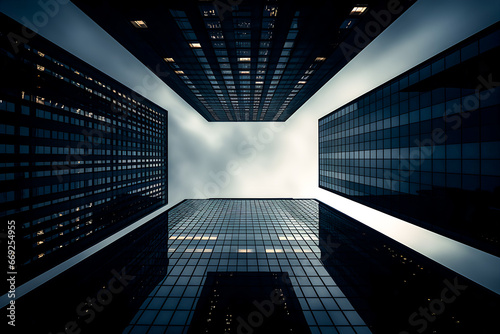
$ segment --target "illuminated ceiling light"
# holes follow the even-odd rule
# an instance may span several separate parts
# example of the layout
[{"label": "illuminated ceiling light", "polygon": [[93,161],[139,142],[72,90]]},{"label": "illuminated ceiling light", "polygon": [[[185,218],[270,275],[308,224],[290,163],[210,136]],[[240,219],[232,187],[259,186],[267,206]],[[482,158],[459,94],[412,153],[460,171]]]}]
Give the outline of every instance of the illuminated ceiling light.
[{"label": "illuminated ceiling light", "polygon": [[175,61],[174,60],[173,58],[164,58],[165,62],[171,63]]},{"label": "illuminated ceiling light", "polygon": [[250,71],[240,71],[240,74],[250,74]]},{"label": "illuminated ceiling light", "polygon": [[317,62],[322,62],[326,60],[326,57],[318,57],[314,60]]},{"label": "illuminated ceiling light", "polygon": [[176,74],[185,74],[184,71],[180,70],[175,71]]},{"label": "illuminated ceiling light", "polygon": [[262,81],[256,81],[255,84],[260,85],[264,84],[264,82]]},{"label": "illuminated ceiling light", "polygon": [[249,57],[240,57],[239,56],[238,61],[243,61],[241,62],[246,61],[251,61],[251,58]]},{"label": "illuminated ceiling light", "polygon": [[360,15],[364,13],[367,9],[367,7],[365,6],[357,6],[353,8],[350,14],[351,15]]},{"label": "illuminated ceiling light", "polygon": [[190,47],[193,48],[201,48],[201,44],[199,43],[189,43]]},{"label": "illuminated ceiling light", "polygon": [[143,29],[148,27],[147,26],[145,22],[146,21],[140,20],[136,20],[134,21],[130,21],[135,28],[139,28]]},{"label": "illuminated ceiling light", "polygon": [[297,83],[302,84],[306,84],[307,81],[300,81]]}]

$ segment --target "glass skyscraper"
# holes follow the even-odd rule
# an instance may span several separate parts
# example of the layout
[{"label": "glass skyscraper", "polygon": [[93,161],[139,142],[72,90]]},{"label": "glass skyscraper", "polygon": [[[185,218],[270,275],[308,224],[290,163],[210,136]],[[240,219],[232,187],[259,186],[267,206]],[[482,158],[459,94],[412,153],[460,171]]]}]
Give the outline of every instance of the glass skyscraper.
[{"label": "glass skyscraper", "polygon": [[90,17],[155,73],[208,121],[285,121],[345,65],[388,26],[413,4],[413,0],[395,1],[365,0],[361,5],[355,1],[289,1],[285,0],[217,1],[180,0],[163,2],[83,1],[73,1]]},{"label": "glass skyscraper", "polygon": [[[19,271],[18,283],[28,280],[167,203],[167,112],[158,106],[45,39],[30,32],[26,28],[0,13],[0,69],[2,76],[0,87],[0,152],[2,159],[0,166],[0,215],[5,222],[14,220],[16,228],[16,267]],[[6,224],[2,224],[2,233],[6,232]]]},{"label": "glass skyscraper", "polygon": [[498,59],[500,55],[500,25],[497,23],[352,101],[319,120],[319,187],[328,190],[490,253],[500,256],[500,238],[498,226],[500,215],[500,93],[498,87]]},{"label": "glass skyscraper", "polygon": [[[372,333],[415,333],[425,325],[418,308],[432,304],[433,321],[425,321],[428,332],[451,330],[455,333],[485,332],[500,308],[500,302],[497,295],[372,229],[313,199],[211,199],[207,200],[186,200],[169,210],[169,268],[165,279],[152,291],[123,333]],[[455,292],[446,292],[447,301],[445,314],[434,301],[449,284],[458,286]],[[480,302],[484,307],[475,308]]]},{"label": "glass skyscraper", "polygon": [[251,333],[404,334],[428,333],[486,334],[494,326],[500,307],[500,296],[361,223],[314,199],[209,199],[205,200],[186,200],[110,244],[16,300],[19,329],[25,332],[62,332],[105,333]]}]

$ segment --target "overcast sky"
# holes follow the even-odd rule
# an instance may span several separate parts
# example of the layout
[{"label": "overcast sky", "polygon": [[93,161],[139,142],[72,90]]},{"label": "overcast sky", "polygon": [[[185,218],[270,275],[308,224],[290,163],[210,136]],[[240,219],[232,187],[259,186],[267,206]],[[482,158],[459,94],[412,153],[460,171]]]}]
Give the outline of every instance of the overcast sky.
[{"label": "overcast sky", "polygon": [[[317,137],[318,119],[346,103],[473,34],[500,20],[500,0],[419,0],[332,79],[294,114],[289,120],[283,123],[208,123],[166,85],[68,0],[0,0],[0,11],[33,28],[40,34],[169,111],[169,154],[168,158],[169,184],[169,207],[186,198],[233,197],[256,197],[317,198],[375,228],[465,275],[500,292],[500,259],[480,252],[378,212],[318,188],[318,142]],[[46,7],[41,4],[49,3],[61,5]]]}]

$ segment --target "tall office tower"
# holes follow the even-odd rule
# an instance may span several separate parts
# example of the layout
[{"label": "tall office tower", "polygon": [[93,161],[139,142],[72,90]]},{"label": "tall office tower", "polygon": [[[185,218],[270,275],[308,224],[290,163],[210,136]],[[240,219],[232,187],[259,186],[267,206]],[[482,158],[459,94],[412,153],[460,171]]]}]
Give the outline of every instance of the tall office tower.
[{"label": "tall office tower", "polygon": [[341,213],[322,203],[319,203],[319,236],[322,262],[325,268],[373,333],[395,333],[399,334],[434,333],[489,333],[489,328],[493,327],[500,309],[500,296],[493,292],[473,282],[379,232]]},{"label": "tall office tower", "polygon": [[[38,287],[15,299],[16,311],[16,330],[21,333],[121,333],[154,288],[164,280],[168,267],[168,237],[167,212],[157,216],[128,233],[122,231],[124,235],[106,244],[90,256],[83,255],[81,261],[51,277],[44,276]],[[0,298],[0,308],[4,307],[4,299]],[[18,290],[26,290],[21,285]]]},{"label": "tall office tower", "polygon": [[500,24],[497,23],[465,40],[354,100],[319,120],[319,187],[328,190],[490,253],[500,256],[500,238],[498,226],[500,219],[500,94],[499,88]]},{"label": "tall office tower", "polygon": [[[152,292],[123,333],[159,332],[164,333],[415,333],[424,326],[419,308],[431,307],[432,319],[425,323],[429,332],[451,329],[453,333],[483,333],[496,319],[500,306],[499,296],[368,227],[315,200],[308,199],[211,199],[207,200],[187,200],[169,210],[169,267],[167,276]],[[446,289],[442,306],[439,297],[449,285],[457,284],[454,292]]]},{"label": "tall office tower", "polygon": [[211,1],[189,0],[126,2],[116,0],[102,1],[73,0],[78,6],[112,36],[154,72],[208,121],[285,121],[347,63],[400,15],[413,4],[414,0],[369,0],[360,5],[355,1],[291,0],[223,0]]},{"label": "tall office tower", "polygon": [[[2,14],[0,22],[0,71],[2,75],[0,86],[0,152],[2,156],[0,167],[0,215],[4,221],[13,221],[15,226],[17,283],[33,277],[165,204],[167,200],[166,174],[167,128],[167,112],[79,59],[39,36],[35,36],[29,30]],[[6,224],[2,224],[2,233],[6,232]]]},{"label": "tall office tower", "polygon": [[[494,326],[500,307],[499,296],[384,235],[322,203],[311,199],[212,199],[208,200],[186,200],[118,239],[16,300],[17,326],[22,332],[67,333],[100,333],[104,327],[107,333],[282,333],[382,333],[414,334],[419,333],[488,333]],[[6,298],[1,297],[0,307],[4,307]]]},{"label": "tall office tower", "polygon": [[318,238],[318,204],[315,200],[265,199],[213,199],[209,200],[186,200],[169,210],[169,269],[165,280],[155,288],[123,333],[163,332],[172,333],[289,333],[371,333],[354,308],[339,289],[322,264]]}]

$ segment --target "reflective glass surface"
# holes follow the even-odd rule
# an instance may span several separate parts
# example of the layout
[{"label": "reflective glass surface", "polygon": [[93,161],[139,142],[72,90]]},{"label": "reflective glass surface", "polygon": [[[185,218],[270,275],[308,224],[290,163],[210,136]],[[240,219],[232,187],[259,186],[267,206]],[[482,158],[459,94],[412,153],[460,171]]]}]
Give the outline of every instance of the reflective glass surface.
[{"label": "reflective glass surface", "polygon": [[[312,200],[215,200],[187,200],[169,211],[169,263],[168,274],[162,283],[155,288],[134,318],[124,333],[186,333],[191,323],[199,299],[209,273],[288,273],[279,279],[292,286],[311,333],[371,333],[352,305],[323,266],[318,232],[318,201]],[[257,333],[260,325],[257,319],[242,317],[246,324]],[[255,294],[256,302],[262,303],[261,294]],[[262,313],[257,307],[249,310],[248,316],[255,310]],[[241,331],[246,326],[242,324]]]},{"label": "reflective glass surface", "polygon": [[337,193],[493,254],[500,255],[498,225],[500,217],[500,90],[492,81],[499,74],[500,39],[499,24],[495,24],[451,48],[354,100],[319,120],[319,159],[320,187]]}]

